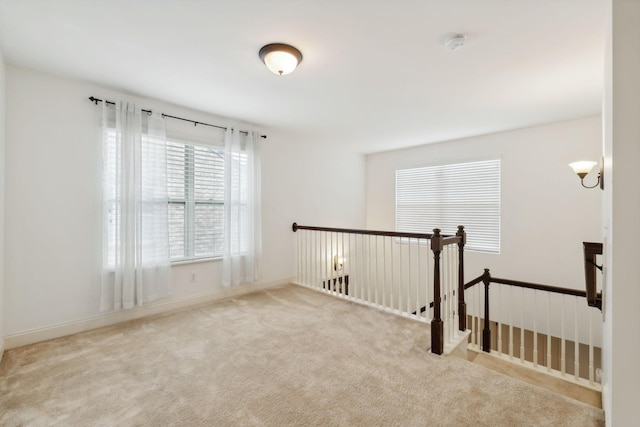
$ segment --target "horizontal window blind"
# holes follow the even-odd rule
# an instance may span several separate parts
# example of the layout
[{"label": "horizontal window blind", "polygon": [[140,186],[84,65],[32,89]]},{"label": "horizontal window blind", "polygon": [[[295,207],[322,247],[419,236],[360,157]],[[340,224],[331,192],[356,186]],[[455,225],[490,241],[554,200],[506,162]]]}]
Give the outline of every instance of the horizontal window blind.
[{"label": "horizontal window blind", "polygon": [[408,169],[396,170],[396,230],[400,232],[431,233],[434,228],[440,228],[444,234],[455,234],[458,225],[464,225],[467,233],[466,249],[495,253],[500,253],[500,159],[492,160]]},{"label": "horizontal window blind", "polygon": [[169,230],[171,257],[173,261],[222,256],[224,237],[223,231],[224,223],[224,149],[215,147],[201,146],[175,141],[169,141],[167,158],[169,201]]}]

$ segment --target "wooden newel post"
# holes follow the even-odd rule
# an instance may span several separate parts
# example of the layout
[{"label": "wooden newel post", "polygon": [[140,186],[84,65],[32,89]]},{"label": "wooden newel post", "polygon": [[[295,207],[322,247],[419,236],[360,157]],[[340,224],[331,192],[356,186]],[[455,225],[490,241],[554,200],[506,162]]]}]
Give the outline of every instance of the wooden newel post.
[{"label": "wooden newel post", "polygon": [[485,352],[491,352],[491,336],[490,323],[489,300],[489,286],[491,279],[489,269],[484,269],[483,279],[482,280],[484,284],[485,288],[485,299],[484,322],[483,335],[482,350]]},{"label": "wooden newel post", "polygon": [[443,238],[440,234],[441,229],[434,229],[432,238],[431,239],[431,247],[434,257],[434,302],[434,316],[431,322],[431,351],[436,354],[443,355],[444,345],[444,334],[443,323],[441,317],[441,299],[440,266],[440,255],[443,248]]},{"label": "wooden newel post", "polygon": [[467,313],[464,292],[464,247],[466,243],[466,233],[464,230],[464,226],[458,226],[458,230],[456,236],[460,237],[460,241],[458,244],[458,254],[459,258],[458,263],[458,307],[459,329],[461,332],[466,330]]}]

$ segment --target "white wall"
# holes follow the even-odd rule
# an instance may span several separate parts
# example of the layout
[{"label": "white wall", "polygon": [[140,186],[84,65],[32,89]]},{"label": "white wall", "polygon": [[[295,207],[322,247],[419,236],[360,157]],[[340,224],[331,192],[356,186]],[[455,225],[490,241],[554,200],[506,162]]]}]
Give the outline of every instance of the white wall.
[{"label": "white wall", "polygon": [[[233,125],[233,121],[150,99],[143,99],[93,85],[7,65],[6,211],[5,334],[9,347],[9,339],[61,325],[80,322],[99,317],[100,282],[99,277],[100,242],[100,155],[96,132],[98,109],[87,98],[92,95],[100,98],[133,100],[148,108],[169,114],[222,125]],[[304,138],[283,134],[268,128],[262,128],[269,137],[262,144],[263,234],[263,283],[273,284],[288,280],[295,274],[293,221],[323,223],[327,221],[340,226],[364,226],[364,157],[360,155],[335,156],[320,146],[309,147]],[[177,293],[169,300],[178,300],[221,291],[221,261],[212,261],[173,267],[173,275]],[[189,273],[196,273],[198,282],[188,283]]]},{"label": "white wall", "polygon": [[[468,281],[480,275],[488,267],[495,277],[514,279],[571,288],[584,289],[582,241],[601,241],[601,208],[602,192],[598,189],[582,189],[578,178],[567,165],[575,160],[598,160],[601,155],[601,121],[599,117],[586,118],[400,150],[370,155],[366,159],[367,193],[366,208],[368,229],[395,229],[395,170],[405,168],[496,158],[501,158],[501,251],[499,255],[474,252],[467,252],[465,258],[465,276]],[[595,182],[595,176],[588,176],[587,183]]]},{"label": "white wall", "polygon": [[275,271],[282,270],[295,273],[295,254],[291,251],[295,246],[295,233],[291,232],[291,226],[293,222],[303,225],[350,228],[365,228],[365,164],[363,155],[336,151],[334,146],[315,142],[307,144],[304,136],[280,135],[277,131],[269,132],[269,138],[263,149],[263,193],[271,196],[263,198],[263,239],[274,253],[270,262],[264,265],[265,273],[276,276]]},{"label": "white wall", "polygon": [[638,424],[637,408],[640,385],[640,342],[638,330],[640,323],[640,311],[637,306],[640,301],[640,222],[640,176],[637,172],[637,166],[640,159],[640,74],[640,3],[636,0],[611,0],[610,5],[610,30],[606,57],[604,111],[605,149],[606,171],[604,210],[605,260],[604,308],[605,312],[603,365],[604,371],[603,398],[607,426],[629,426]]},{"label": "white wall", "polygon": [[4,211],[5,187],[5,103],[5,79],[5,65],[2,53],[0,50],[0,361],[2,358],[4,347],[4,305],[3,301],[4,287]]}]

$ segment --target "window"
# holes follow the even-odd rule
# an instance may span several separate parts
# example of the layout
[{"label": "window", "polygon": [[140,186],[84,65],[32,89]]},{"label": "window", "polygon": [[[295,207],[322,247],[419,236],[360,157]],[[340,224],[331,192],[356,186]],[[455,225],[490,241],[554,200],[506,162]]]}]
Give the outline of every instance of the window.
[{"label": "window", "polygon": [[172,262],[202,258],[219,257],[223,255],[224,229],[224,149],[216,147],[194,145],[176,141],[168,141],[167,166],[170,254]]},{"label": "window", "polygon": [[[248,154],[244,152],[235,152],[227,156],[223,147],[202,145],[176,140],[166,140],[166,161],[164,151],[165,143],[159,144],[147,134],[142,134],[142,170],[153,169],[166,175],[167,192],[162,185],[155,190],[156,181],[149,179],[142,183],[150,194],[159,196],[156,200],[163,200],[161,206],[154,202],[155,215],[148,215],[146,222],[166,228],[167,216],[170,260],[176,262],[222,257],[224,248],[225,216],[225,162],[229,162],[231,191],[229,211],[230,249],[232,254],[243,253],[248,250],[249,233],[243,225],[249,216],[248,170]],[[105,182],[107,224],[104,231],[107,244],[105,264],[109,269],[115,265],[121,236],[119,232],[120,216],[120,176],[123,166],[118,156],[119,150],[115,129],[107,129],[105,150],[107,175]],[[154,244],[146,251],[153,252]],[[158,165],[164,165],[159,170]]]},{"label": "window", "polygon": [[396,170],[396,230],[403,232],[430,233],[435,228],[440,228],[444,234],[455,234],[458,225],[464,225],[467,233],[466,249],[494,253],[500,253],[500,160],[493,160]]}]

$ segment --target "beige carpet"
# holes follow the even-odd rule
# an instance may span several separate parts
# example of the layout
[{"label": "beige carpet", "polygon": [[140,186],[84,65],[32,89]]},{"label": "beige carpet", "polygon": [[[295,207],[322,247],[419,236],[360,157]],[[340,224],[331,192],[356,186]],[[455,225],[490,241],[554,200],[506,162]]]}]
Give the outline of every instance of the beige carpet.
[{"label": "beige carpet", "polygon": [[222,302],[209,304],[7,351],[0,368],[0,425],[123,426],[174,426],[397,425],[521,426],[538,425],[586,426],[603,425],[603,411],[454,357],[441,357],[430,354],[428,326],[294,286],[288,286]]}]

